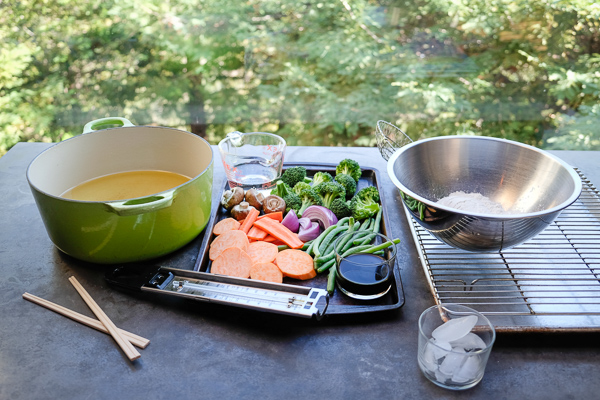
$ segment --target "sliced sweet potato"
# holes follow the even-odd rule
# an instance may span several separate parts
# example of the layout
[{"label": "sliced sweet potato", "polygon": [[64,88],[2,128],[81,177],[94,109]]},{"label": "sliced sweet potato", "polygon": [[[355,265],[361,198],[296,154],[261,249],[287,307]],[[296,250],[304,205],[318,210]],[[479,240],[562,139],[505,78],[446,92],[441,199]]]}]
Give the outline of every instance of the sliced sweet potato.
[{"label": "sliced sweet potato", "polygon": [[213,262],[211,266],[211,273],[243,278],[250,278],[250,270],[252,265],[252,261],[249,255],[241,249],[237,247],[231,247],[222,251],[222,252]]},{"label": "sliced sweet potato", "polygon": [[312,257],[303,251],[292,249],[287,249],[278,253],[276,257],[275,262],[283,274],[285,276],[296,279],[303,280],[314,278],[317,275],[313,265],[313,261]]},{"label": "sliced sweet potato", "polygon": [[247,236],[243,231],[239,230],[231,230],[233,231],[228,231],[216,237],[212,242],[209,249],[209,259],[213,261],[226,249],[232,247],[236,247],[241,249],[246,252],[249,244]]},{"label": "sliced sweet potato", "polygon": [[251,258],[254,263],[269,263],[274,261],[278,253],[278,248],[275,244],[261,241],[256,241],[251,243],[248,247],[247,253]]},{"label": "sliced sweet potato", "polygon": [[270,262],[264,263],[259,262],[252,265],[250,269],[250,278],[253,279],[271,282],[279,283],[283,283],[283,275],[280,269],[274,264]]},{"label": "sliced sweet potato", "polygon": [[229,217],[222,220],[216,223],[213,228],[213,234],[217,236],[218,236],[228,231],[235,230],[239,229],[240,225],[241,225],[239,221],[238,221],[233,218]]}]

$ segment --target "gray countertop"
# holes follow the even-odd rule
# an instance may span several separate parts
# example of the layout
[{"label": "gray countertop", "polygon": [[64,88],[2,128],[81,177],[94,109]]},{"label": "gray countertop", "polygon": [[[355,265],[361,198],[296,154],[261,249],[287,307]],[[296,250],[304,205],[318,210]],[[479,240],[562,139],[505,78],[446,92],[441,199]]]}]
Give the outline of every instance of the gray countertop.
[{"label": "gray countertop", "polygon": [[[361,165],[380,170],[392,237],[401,237],[399,266],[405,295],[404,307],[390,312],[330,318],[319,322],[155,297],[138,297],[110,289],[103,279],[105,267],[85,263],[60,253],[48,238],[24,175],[29,162],[50,145],[39,143],[21,143],[0,159],[0,290],[0,399],[150,399],[173,398],[266,399],[410,399],[431,398],[532,399],[597,398],[600,391],[600,346],[598,333],[513,333],[499,334],[481,384],[465,392],[455,393],[437,387],[424,378],[417,365],[417,318],[424,309],[434,304],[397,193],[386,173],[386,164],[375,148],[290,147],[286,153],[286,161],[315,161],[335,163],[346,157],[355,158]],[[73,274],[118,326],[150,339],[151,343],[136,362],[129,362],[110,337],[24,300],[22,294],[28,292],[90,316],[94,316],[68,281]],[[600,182],[600,165],[598,152],[557,151],[553,153],[580,169],[597,187]],[[201,241],[199,237],[181,250],[158,261],[164,265],[191,270],[196,260]],[[223,168],[215,150],[214,199],[224,182]]]}]

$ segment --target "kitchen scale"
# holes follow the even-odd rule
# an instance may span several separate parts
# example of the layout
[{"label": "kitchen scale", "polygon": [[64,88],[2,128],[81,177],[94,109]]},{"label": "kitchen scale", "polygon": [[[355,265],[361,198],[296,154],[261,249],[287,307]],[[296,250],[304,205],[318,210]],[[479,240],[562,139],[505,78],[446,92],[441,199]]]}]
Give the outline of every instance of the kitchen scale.
[{"label": "kitchen scale", "polygon": [[217,275],[209,273],[155,266],[127,266],[114,269],[107,272],[105,277],[108,283],[116,288],[131,291],[138,291],[179,297],[197,301],[213,303],[306,318],[313,318],[320,320],[326,312],[329,302],[329,294],[323,289],[260,281]]}]

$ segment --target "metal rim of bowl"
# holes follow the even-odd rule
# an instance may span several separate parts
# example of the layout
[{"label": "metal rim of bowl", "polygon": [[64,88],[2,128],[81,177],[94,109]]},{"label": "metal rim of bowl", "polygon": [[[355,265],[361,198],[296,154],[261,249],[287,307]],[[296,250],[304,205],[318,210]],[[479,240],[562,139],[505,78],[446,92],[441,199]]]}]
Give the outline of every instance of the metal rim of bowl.
[{"label": "metal rim of bowl", "polygon": [[[451,135],[424,139],[416,141],[406,145],[395,151],[389,159],[387,165],[387,169],[388,175],[396,187],[406,194],[413,198],[426,204],[431,204],[437,209],[462,215],[482,218],[490,220],[505,220],[517,218],[529,218],[538,217],[558,212],[569,206],[579,198],[582,190],[582,183],[580,178],[574,168],[559,158],[547,152],[532,146],[518,142],[505,139],[481,136],[457,135]],[[418,195],[405,186],[396,178],[393,168],[396,160],[405,152],[414,147],[426,142],[452,139],[488,140],[507,143],[511,145],[522,147],[536,152],[557,162],[568,172],[572,179],[575,187],[572,194],[568,199],[557,205],[551,208],[536,212],[513,214],[504,213],[502,214],[494,214],[476,213],[436,204],[435,202]]]}]

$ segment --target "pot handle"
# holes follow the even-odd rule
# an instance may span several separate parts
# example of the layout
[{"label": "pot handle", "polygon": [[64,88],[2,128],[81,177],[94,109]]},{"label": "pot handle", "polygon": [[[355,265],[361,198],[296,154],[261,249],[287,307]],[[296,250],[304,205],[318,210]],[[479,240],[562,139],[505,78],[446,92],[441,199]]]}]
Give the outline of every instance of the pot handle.
[{"label": "pot handle", "polygon": [[83,134],[89,133],[99,129],[104,129],[103,126],[121,125],[123,127],[136,126],[126,118],[118,117],[109,117],[105,118],[97,119],[87,123],[84,127]]},{"label": "pot handle", "polygon": [[137,215],[151,212],[166,208],[171,206],[175,195],[175,190],[170,191],[139,199],[127,200],[128,201],[104,203],[112,213],[113,211],[120,216],[126,216]]}]

